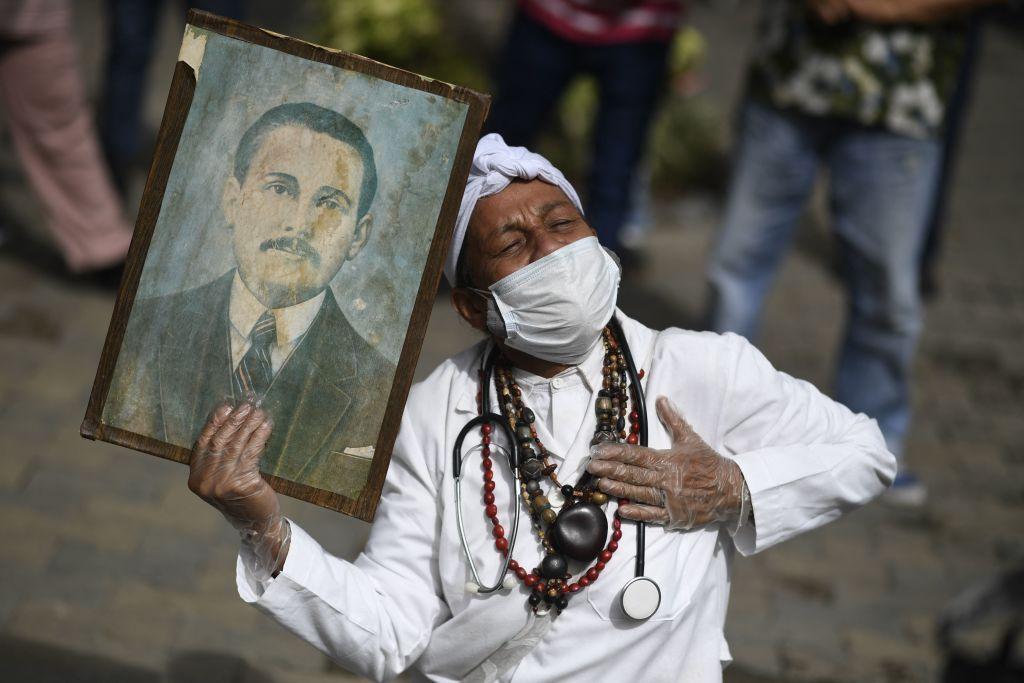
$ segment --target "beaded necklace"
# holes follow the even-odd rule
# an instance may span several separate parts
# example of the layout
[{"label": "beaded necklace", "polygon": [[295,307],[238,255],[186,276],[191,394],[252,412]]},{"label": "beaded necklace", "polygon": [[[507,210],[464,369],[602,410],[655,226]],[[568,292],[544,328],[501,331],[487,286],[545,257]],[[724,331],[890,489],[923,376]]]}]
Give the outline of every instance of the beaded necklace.
[{"label": "beaded necklace", "polygon": [[[496,386],[502,411],[518,441],[520,452],[520,495],[530,515],[533,527],[545,551],[540,566],[528,571],[512,558],[507,566],[531,592],[528,601],[535,615],[547,614],[553,607],[559,613],[567,607],[570,596],[596,581],[617,549],[621,534],[621,522],[616,511],[608,543],[608,521],[601,506],[608,502],[607,494],[596,490],[594,478],[586,472],[575,485],[561,483],[555,475],[556,466],[549,462],[549,453],[537,435],[534,412],[522,402],[522,391],[515,381],[507,361],[501,357],[495,369]],[[591,444],[618,442],[637,443],[640,430],[638,411],[628,412],[630,427],[628,435],[625,430],[629,401],[626,365],[619,343],[610,329],[605,327],[602,337],[605,353],[602,371],[602,386],[595,400],[597,426]],[[485,513],[491,522],[495,548],[505,557],[509,548],[495,502],[493,472],[490,448],[492,425],[481,424],[482,439],[483,497]],[[541,491],[540,481],[549,478],[565,500],[558,513]],[[575,582],[568,572],[568,558],[593,564]],[[629,502],[620,498],[619,505]]]}]

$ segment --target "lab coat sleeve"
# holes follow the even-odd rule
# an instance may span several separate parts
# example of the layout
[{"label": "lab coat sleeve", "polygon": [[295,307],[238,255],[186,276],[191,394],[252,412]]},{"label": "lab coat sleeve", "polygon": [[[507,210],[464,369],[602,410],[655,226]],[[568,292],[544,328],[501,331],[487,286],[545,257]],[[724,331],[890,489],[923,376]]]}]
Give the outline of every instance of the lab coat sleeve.
[{"label": "lab coat sleeve", "polygon": [[449,614],[441,595],[435,552],[439,531],[437,476],[428,465],[421,439],[416,439],[407,418],[403,421],[366,550],[352,563],[331,555],[297,525],[291,522],[292,535],[289,553],[280,575],[262,585],[253,577],[250,557],[240,552],[237,564],[237,586],[241,598],[268,614],[287,629],[316,647],[348,670],[375,680],[391,679],[407,668],[424,650],[434,627]]},{"label": "lab coat sleeve", "polygon": [[895,457],[889,452],[875,421],[826,397],[808,383],[776,370],[755,347],[740,336],[729,334],[723,342],[732,346],[725,369],[730,377],[724,399],[720,428],[725,452],[740,466],[751,494],[755,523],[746,525],[733,535],[734,544],[743,555],[751,554],[826,523],[880,495],[891,483],[896,471]]}]

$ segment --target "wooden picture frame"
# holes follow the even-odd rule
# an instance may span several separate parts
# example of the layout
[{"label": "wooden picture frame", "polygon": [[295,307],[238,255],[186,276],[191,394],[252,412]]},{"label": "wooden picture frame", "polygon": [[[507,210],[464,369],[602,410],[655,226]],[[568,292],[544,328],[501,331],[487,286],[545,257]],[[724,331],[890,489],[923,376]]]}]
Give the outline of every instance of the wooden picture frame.
[{"label": "wooden picture frame", "polygon": [[[222,397],[238,399],[239,387],[268,385],[256,379],[271,377],[265,407],[291,405],[291,424],[283,425],[277,415],[268,455],[278,433],[288,433],[279,454],[305,446],[314,465],[261,461],[262,474],[277,492],[368,521],[373,519],[430,314],[473,153],[490,101],[486,95],[403,71],[360,56],[318,46],[194,9],[188,13],[185,37],[174,73],[123,276],[81,430],[82,437],[105,441],[188,464],[196,426]],[[245,292],[266,294],[276,327],[274,350],[256,358],[256,335],[238,337],[240,281]],[[319,308],[301,318],[308,326],[292,341],[290,355],[265,362],[282,348],[282,311],[307,294],[339,258],[342,264],[321,289]],[[384,332],[367,334],[352,321],[354,336],[337,333],[325,321],[332,300],[342,309],[340,290],[350,311],[361,311]],[[337,353],[304,367],[296,358],[318,338]],[[347,434],[362,430],[379,419],[374,442],[337,450]],[[337,135],[330,112],[355,124],[365,135],[361,144]],[[297,375],[292,398],[269,400],[286,369]],[[302,152],[301,177],[268,171]],[[275,222],[287,226],[255,247],[261,225]],[[234,259],[234,267],[216,278],[216,249]],[[337,235],[325,226],[353,225],[346,238],[326,237],[309,251],[320,234]],[[226,148],[229,128],[253,144]],[[331,424],[330,408],[350,412],[358,405],[360,411]],[[368,178],[375,161],[374,193],[365,214]],[[332,371],[335,356],[354,359],[344,371]],[[322,182],[326,173],[348,187],[348,194]],[[241,360],[258,370],[243,375],[234,362],[247,346]],[[362,401],[386,388],[388,400]],[[341,154],[319,163],[325,147]],[[366,476],[360,487],[349,486],[349,477]],[[343,256],[321,247],[342,244]],[[263,182],[263,172],[288,181]],[[295,232],[284,207],[294,207]],[[361,251],[367,261],[347,269]],[[289,258],[302,263],[294,267],[276,265]],[[328,123],[313,124],[325,108]],[[221,300],[216,311],[199,304]],[[274,278],[295,277],[278,288]],[[216,231],[219,215],[228,235]],[[320,382],[333,372],[334,385]],[[281,119],[298,111],[303,119]],[[328,409],[309,412],[314,404]]]}]

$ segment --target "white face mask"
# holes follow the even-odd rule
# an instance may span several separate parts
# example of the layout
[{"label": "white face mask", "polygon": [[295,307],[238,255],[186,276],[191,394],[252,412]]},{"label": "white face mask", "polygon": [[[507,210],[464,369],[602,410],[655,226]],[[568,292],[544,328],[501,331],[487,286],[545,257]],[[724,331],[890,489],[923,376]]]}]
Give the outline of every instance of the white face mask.
[{"label": "white face mask", "polygon": [[[588,237],[576,241],[499,280],[489,287],[487,327],[497,337],[503,339],[508,346],[538,358],[568,365],[579,365],[601,340],[601,331],[614,314],[621,271],[615,256],[600,245],[596,237]],[[474,290],[486,296],[487,292]]]}]

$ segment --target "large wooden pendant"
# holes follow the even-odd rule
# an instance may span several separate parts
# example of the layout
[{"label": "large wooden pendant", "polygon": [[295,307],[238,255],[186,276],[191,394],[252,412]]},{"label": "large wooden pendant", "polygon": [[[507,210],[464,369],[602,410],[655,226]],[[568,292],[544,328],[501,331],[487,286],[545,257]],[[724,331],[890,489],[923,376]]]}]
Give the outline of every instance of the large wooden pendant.
[{"label": "large wooden pendant", "polygon": [[603,547],[607,538],[608,524],[604,511],[598,505],[591,503],[578,503],[561,510],[549,531],[549,538],[552,545],[558,552],[575,560],[589,563],[596,559]]}]

